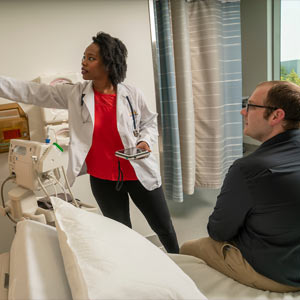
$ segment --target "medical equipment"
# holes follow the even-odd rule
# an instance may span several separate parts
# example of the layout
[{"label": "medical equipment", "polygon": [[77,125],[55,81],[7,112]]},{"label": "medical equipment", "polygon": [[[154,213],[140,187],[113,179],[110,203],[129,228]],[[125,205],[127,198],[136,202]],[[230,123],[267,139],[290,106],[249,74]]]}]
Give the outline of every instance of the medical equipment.
[{"label": "medical equipment", "polygon": [[69,135],[68,112],[68,110],[64,109],[59,109],[41,108],[41,113],[42,119],[45,125],[44,129],[46,137],[45,140],[49,139],[58,143],[59,145],[66,146],[69,144],[69,139],[70,141]]},{"label": "medical equipment", "polygon": [[145,158],[149,156],[150,154],[150,152],[146,150],[134,147],[130,148],[129,148],[116,151],[115,154],[118,157],[123,158],[129,160],[133,160]]},{"label": "medical equipment", "polygon": [[62,146],[66,146],[68,145],[70,140],[69,133],[69,127],[68,123],[64,123],[60,124],[52,125],[50,124],[45,126],[46,136],[45,141],[47,144],[47,140],[56,141],[57,143],[58,144]]},{"label": "medical equipment", "polygon": [[[136,147],[131,147],[133,148],[122,149],[115,152],[115,156],[121,158],[129,160],[136,160],[145,158],[149,157],[150,153],[148,150],[141,149]],[[120,162],[118,159],[118,179],[116,183],[116,187],[115,187],[117,191],[120,191],[123,185],[123,173],[121,169]]]},{"label": "medical equipment", "polygon": [[0,105],[0,152],[7,152],[9,149],[10,139],[23,139],[27,140],[30,138],[29,131],[28,118],[27,116],[19,104],[15,103],[4,104]]},{"label": "medical equipment", "polygon": [[[45,125],[45,131],[44,133],[46,137],[45,140],[48,138],[52,141],[58,142],[57,143],[62,146],[68,146],[70,141],[68,120],[69,118],[67,109],[41,108],[41,116],[43,121]],[[53,86],[59,84],[73,84],[82,81],[81,77],[79,73],[65,73],[63,74],[42,75],[34,80],[35,82],[47,84]]]},{"label": "medical equipment", "polygon": [[138,137],[139,133],[139,131],[137,129],[136,124],[135,115],[137,115],[137,112],[133,110],[133,108],[128,96],[126,96],[126,98],[130,107],[132,119],[133,119],[133,126],[134,128],[133,133],[135,137]]},{"label": "medical equipment", "polygon": [[[57,185],[62,190],[66,200],[69,194],[73,205],[96,212],[96,208],[76,200],[73,195],[67,179],[63,165],[62,154],[63,149],[56,143],[50,144],[31,141],[27,141],[12,139],[9,150],[8,163],[10,176],[3,183],[1,189],[1,194],[3,207],[0,207],[0,213],[9,217],[12,221],[17,222],[24,217],[47,224],[51,224],[55,221],[51,210],[49,189],[53,188],[57,197]],[[3,186],[9,179],[13,179],[17,186],[8,192],[9,201],[6,204],[3,197]],[[35,193],[43,191],[46,197],[37,197]],[[38,202],[43,202],[47,209],[38,206]],[[63,184],[61,181],[63,178]]]}]

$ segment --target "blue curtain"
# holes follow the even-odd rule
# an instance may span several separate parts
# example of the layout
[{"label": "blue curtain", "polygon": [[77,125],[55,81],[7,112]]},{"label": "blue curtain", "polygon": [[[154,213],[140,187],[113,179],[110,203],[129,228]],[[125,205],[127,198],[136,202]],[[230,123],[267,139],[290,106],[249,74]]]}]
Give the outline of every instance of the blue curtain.
[{"label": "blue curtain", "polygon": [[162,169],[164,187],[166,198],[177,202],[183,202],[182,176],[180,152],[180,146],[178,120],[176,85],[174,57],[171,28],[169,4],[167,0],[163,1],[156,1],[154,8],[156,27],[157,52],[158,64],[159,81],[161,121],[162,129],[162,137],[163,151],[162,155],[163,163],[163,171]]},{"label": "blue curtain", "polygon": [[243,141],[242,134],[242,118],[239,112],[242,107],[242,83],[241,52],[240,14],[240,4],[239,0],[234,2],[222,2],[221,7],[220,14],[222,22],[221,30],[222,32],[222,69],[222,94],[224,106],[224,136],[227,137],[224,141],[224,167],[223,176],[225,174],[232,163],[242,155],[242,145]]}]

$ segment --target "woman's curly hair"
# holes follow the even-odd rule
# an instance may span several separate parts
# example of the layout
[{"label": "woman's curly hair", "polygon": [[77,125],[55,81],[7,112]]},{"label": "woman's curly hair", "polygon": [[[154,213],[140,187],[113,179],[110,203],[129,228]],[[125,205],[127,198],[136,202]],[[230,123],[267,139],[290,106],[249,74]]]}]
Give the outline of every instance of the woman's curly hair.
[{"label": "woman's curly hair", "polygon": [[102,32],[98,32],[96,36],[92,37],[94,43],[98,45],[100,49],[99,52],[102,59],[102,63],[106,68],[108,72],[109,78],[114,86],[120,83],[124,80],[126,76],[127,66],[126,60],[128,52],[126,46],[118,39],[113,37],[106,33]]}]

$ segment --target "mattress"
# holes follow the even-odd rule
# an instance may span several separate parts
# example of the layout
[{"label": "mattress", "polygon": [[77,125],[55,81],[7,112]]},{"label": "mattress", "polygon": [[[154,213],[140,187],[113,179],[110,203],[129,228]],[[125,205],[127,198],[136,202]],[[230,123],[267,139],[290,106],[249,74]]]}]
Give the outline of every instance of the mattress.
[{"label": "mattress", "polygon": [[245,286],[215,270],[210,267],[202,260],[189,255],[169,254],[170,258],[189,276],[193,279],[200,291],[210,300],[244,300],[248,299],[267,300],[271,299],[274,300],[300,300],[300,292],[279,293],[264,291]]}]

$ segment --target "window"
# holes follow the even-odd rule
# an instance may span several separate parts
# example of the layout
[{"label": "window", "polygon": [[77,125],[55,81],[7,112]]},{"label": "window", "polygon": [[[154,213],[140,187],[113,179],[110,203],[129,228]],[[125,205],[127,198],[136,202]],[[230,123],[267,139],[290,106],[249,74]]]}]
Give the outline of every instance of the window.
[{"label": "window", "polygon": [[281,38],[280,47],[281,51],[280,56],[280,76],[281,80],[287,80],[295,83],[300,85],[300,41],[298,32],[300,27],[300,0],[281,0],[281,27],[280,34]]}]

